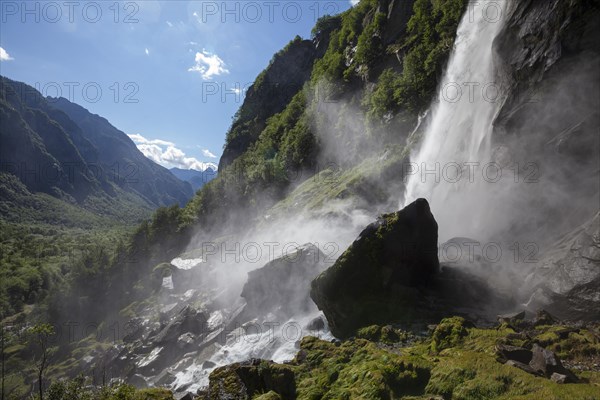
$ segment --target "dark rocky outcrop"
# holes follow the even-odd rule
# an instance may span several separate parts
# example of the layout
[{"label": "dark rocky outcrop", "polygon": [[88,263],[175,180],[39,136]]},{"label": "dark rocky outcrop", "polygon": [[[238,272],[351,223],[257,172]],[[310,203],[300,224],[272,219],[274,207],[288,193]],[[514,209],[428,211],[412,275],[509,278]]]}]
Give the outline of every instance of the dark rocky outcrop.
[{"label": "dark rocky outcrop", "polygon": [[218,368],[211,373],[209,385],[207,392],[203,396],[203,400],[237,399],[242,400],[256,398],[253,396],[263,393],[274,392],[282,399],[294,399],[296,394],[294,373],[291,368],[265,360],[257,359],[252,359],[247,361],[233,364]]},{"label": "dark rocky outcrop", "polygon": [[372,324],[387,323],[394,320],[419,317],[416,308],[421,300],[418,287],[426,285],[432,281],[433,277],[439,270],[439,262],[437,256],[437,224],[425,199],[419,199],[398,212],[384,215],[365,229],[358,238],[342,255],[333,266],[324,272],[312,282],[311,297],[326,316],[333,334],[344,337],[350,335],[358,328]]},{"label": "dark rocky outcrop", "polygon": [[398,212],[384,215],[367,227],[335,263],[312,282],[311,297],[325,315],[333,334],[339,337],[350,337],[359,328],[375,324],[424,324],[438,321],[445,316],[453,314],[463,314],[489,321],[492,317],[490,305],[501,308],[510,306],[510,299],[503,299],[481,278],[469,272],[468,268],[444,264],[440,266],[437,254],[437,224],[425,199],[419,199]]},{"label": "dark rocky outcrop", "polygon": [[248,280],[244,286],[241,295],[246,301],[248,305],[247,311],[264,315],[270,312],[275,312],[284,316],[291,316],[295,313],[308,311],[313,306],[309,296],[311,280],[324,270],[325,266],[324,261],[326,256],[314,245],[309,243],[301,246],[295,251],[275,260],[271,261],[261,268],[248,272]]}]

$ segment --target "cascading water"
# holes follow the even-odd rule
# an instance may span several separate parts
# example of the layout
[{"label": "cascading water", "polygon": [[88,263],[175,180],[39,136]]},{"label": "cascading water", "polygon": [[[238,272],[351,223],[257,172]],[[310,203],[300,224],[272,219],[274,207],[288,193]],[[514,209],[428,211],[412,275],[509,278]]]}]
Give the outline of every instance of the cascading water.
[{"label": "cascading water", "polygon": [[491,184],[497,174],[496,166],[488,164],[492,158],[491,141],[492,123],[501,103],[501,96],[495,81],[492,42],[502,27],[506,11],[506,1],[482,1],[470,3],[457,31],[456,42],[440,87],[440,93],[436,103],[432,104],[429,119],[420,148],[411,158],[413,174],[408,179],[403,207],[421,196],[428,200],[440,227],[440,241],[456,236],[481,237],[481,226],[489,222],[491,197],[499,188]]}]

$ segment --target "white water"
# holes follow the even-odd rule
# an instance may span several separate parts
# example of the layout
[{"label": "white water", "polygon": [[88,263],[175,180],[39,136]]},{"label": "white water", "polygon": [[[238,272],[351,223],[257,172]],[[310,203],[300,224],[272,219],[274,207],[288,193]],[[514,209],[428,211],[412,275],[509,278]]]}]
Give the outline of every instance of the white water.
[{"label": "white water", "polygon": [[497,85],[489,83],[495,82],[492,43],[501,28],[506,12],[506,1],[494,2],[481,1],[470,4],[458,28],[456,42],[441,84],[437,102],[430,109],[431,116],[426,127],[420,149],[410,157],[415,172],[408,180],[403,207],[418,198],[426,198],[439,225],[441,242],[456,236],[465,236],[481,238],[483,227],[489,224],[494,211],[491,206],[494,194],[499,190],[497,183],[487,182],[495,179],[497,171],[496,165],[484,168],[492,160],[491,141],[492,123],[502,101]]},{"label": "white water", "polygon": [[298,343],[301,338],[308,335],[318,337],[324,340],[333,340],[333,335],[326,329],[317,331],[303,330],[301,327],[314,318],[321,315],[321,313],[316,313],[298,318],[293,318],[284,323],[280,323],[269,325],[255,323],[247,332],[241,327],[228,335],[226,343],[222,346],[217,344],[214,354],[207,361],[215,366],[203,367],[204,360],[197,360],[183,370],[178,371],[175,375],[175,381],[171,384],[171,388],[185,387],[187,391],[194,392],[198,389],[208,386],[210,373],[217,367],[247,360],[253,358],[260,358],[282,363],[293,359],[299,350]]}]

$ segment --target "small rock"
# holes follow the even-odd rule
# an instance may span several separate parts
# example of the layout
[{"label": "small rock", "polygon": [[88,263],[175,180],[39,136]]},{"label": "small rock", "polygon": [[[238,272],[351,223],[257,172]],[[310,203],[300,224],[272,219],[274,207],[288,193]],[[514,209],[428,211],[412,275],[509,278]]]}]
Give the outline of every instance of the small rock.
[{"label": "small rock", "polygon": [[163,386],[168,385],[174,382],[176,378],[175,376],[167,371],[162,371],[155,379],[155,383],[160,386]]},{"label": "small rock", "polygon": [[567,383],[568,380],[568,376],[563,374],[555,373],[553,373],[550,378],[552,381],[557,383],[562,384]]},{"label": "small rock", "polygon": [[204,369],[209,369],[214,367],[217,365],[214,362],[207,360],[203,362],[202,367]]},{"label": "small rock", "polygon": [[184,349],[184,348],[193,344],[195,340],[195,339],[194,335],[188,332],[179,336],[177,340],[177,345],[180,349]]}]

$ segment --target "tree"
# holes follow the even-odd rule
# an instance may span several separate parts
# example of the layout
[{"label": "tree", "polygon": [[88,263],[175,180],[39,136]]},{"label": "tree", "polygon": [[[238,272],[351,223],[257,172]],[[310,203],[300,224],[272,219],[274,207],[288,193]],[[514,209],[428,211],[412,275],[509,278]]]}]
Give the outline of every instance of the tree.
[{"label": "tree", "polygon": [[40,400],[43,400],[43,379],[44,373],[48,365],[48,359],[50,355],[50,350],[48,344],[50,336],[54,335],[54,330],[52,326],[48,324],[38,324],[29,329],[29,333],[35,344],[39,347],[40,357],[37,363],[37,367],[39,387],[39,396]]}]

